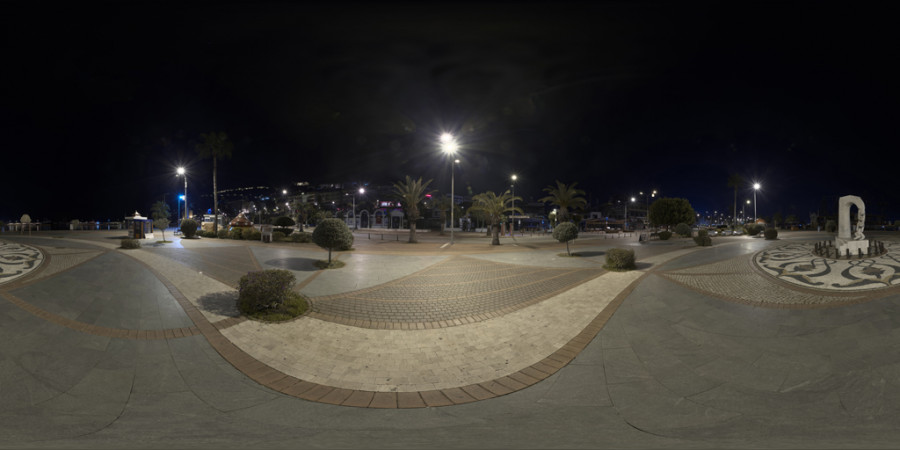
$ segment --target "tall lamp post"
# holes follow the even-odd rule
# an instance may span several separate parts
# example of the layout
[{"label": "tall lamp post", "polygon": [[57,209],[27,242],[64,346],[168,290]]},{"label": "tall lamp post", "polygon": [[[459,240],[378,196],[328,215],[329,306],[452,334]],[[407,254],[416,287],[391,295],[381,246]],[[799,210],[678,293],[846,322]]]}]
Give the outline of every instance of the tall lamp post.
[{"label": "tall lamp post", "polygon": [[186,171],[184,167],[178,167],[177,172],[178,176],[184,176],[184,193],[182,197],[184,201],[185,212],[184,213],[184,218],[185,220],[189,218],[188,215],[187,189],[187,180]]},{"label": "tall lamp post", "polygon": [[[458,145],[452,135],[448,133],[441,134],[440,140],[442,144],[442,151],[449,156],[453,157],[458,149]],[[455,204],[454,183],[454,164],[458,163],[459,159],[453,159],[451,162],[451,203],[450,207],[451,211],[451,238],[450,243],[454,244],[454,208]]]},{"label": "tall lamp post", "polygon": [[[515,183],[517,179],[517,175],[513,174],[511,177],[512,197],[512,210],[511,214],[515,214]],[[511,215],[510,228],[510,232],[512,236],[515,226],[515,220],[513,220]]]},{"label": "tall lamp post", "polygon": [[754,189],[754,223],[758,223],[757,208],[757,192],[761,187],[760,183],[754,183],[753,187]]},{"label": "tall lamp post", "polygon": [[[353,211],[354,229],[358,229],[358,223],[359,223],[358,219],[356,215],[355,203],[355,199],[356,195],[354,193],[353,198]],[[358,193],[360,194],[364,194],[365,190],[364,188],[359,188]]]}]

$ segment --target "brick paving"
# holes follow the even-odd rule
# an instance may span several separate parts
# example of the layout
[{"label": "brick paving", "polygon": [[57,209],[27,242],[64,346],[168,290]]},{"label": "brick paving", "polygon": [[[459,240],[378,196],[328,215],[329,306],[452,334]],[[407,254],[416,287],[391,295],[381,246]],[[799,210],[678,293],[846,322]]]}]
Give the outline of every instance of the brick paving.
[{"label": "brick paving", "polygon": [[490,319],[529,305],[569,289],[603,273],[602,269],[566,269],[525,267],[457,256],[399,280],[374,287],[344,294],[313,298],[312,317],[365,328],[404,329],[439,328]]}]

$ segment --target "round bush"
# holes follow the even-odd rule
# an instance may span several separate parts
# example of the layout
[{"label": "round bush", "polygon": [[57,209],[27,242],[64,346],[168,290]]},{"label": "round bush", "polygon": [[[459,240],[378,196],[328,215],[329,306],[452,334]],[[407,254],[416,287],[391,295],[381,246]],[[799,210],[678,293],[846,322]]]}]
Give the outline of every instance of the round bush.
[{"label": "round bush", "polygon": [[186,219],[181,222],[181,229],[184,237],[189,239],[195,237],[198,227],[198,223],[191,219]]},{"label": "round bush", "polygon": [[678,224],[677,224],[674,230],[676,234],[677,234],[683,237],[690,237],[692,233],[691,227],[688,224],[684,223],[680,223]]},{"label": "round bush", "polygon": [[613,248],[607,251],[605,268],[609,270],[618,271],[630,270],[635,269],[635,260],[634,249]]},{"label": "round bush", "polygon": [[290,241],[297,243],[306,243],[311,242],[311,237],[310,233],[301,232],[297,232],[290,235]]},{"label": "round bush", "polygon": [[223,229],[218,230],[217,235],[217,237],[221,239],[225,239],[229,238],[229,231],[223,228]]},{"label": "round bush", "polygon": [[268,309],[276,308],[286,300],[292,292],[291,288],[295,281],[295,276],[290,271],[281,269],[271,269],[267,270],[251,272],[241,277],[239,284],[238,306],[241,312],[249,314]]},{"label": "round bush", "polygon": [[293,227],[295,225],[295,221],[289,217],[285,216],[282,216],[275,219],[273,223],[276,227],[280,227],[285,228]]},{"label": "round bush", "polygon": [[279,242],[284,240],[285,239],[285,235],[283,232],[279,231],[273,231],[272,236],[273,243],[274,242]]},{"label": "round bush", "polygon": [[764,232],[764,236],[766,240],[776,240],[778,235],[778,233],[777,229],[773,227],[774,228],[766,228]]},{"label": "round bush", "polygon": [[291,228],[282,227],[278,227],[273,229],[273,232],[278,232],[282,233],[285,237],[289,236],[295,231]]},{"label": "round bush", "polygon": [[759,224],[751,224],[753,223],[745,225],[745,229],[748,235],[751,236],[755,236],[759,234],[763,229],[763,226]]},{"label": "round bush", "polygon": [[349,250],[352,246],[354,240],[352,233],[347,225],[343,220],[335,218],[329,218],[318,223],[312,235],[312,241],[319,246],[329,250],[329,263],[331,263],[331,256],[332,250]]},{"label": "round bush", "polygon": [[234,240],[239,240],[243,239],[243,231],[245,231],[241,228],[233,228],[231,231],[231,238]]},{"label": "round bush", "polygon": [[246,240],[259,241],[261,240],[261,233],[259,230],[253,229],[249,229],[244,233],[244,237]]},{"label": "round bush", "polygon": [[659,239],[662,240],[667,240],[671,238],[672,234],[672,232],[666,231],[660,231],[658,234]]},{"label": "round bush", "polygon": [[567,254],[571,255],[569,248],[569,241],[577,238],[578,234],[578,227],[573,223],[569,222],[565,222],[557,225],[552,232],[552,237],[558,241],[566,243]]},{"label": "round bush", "polygon": [[837,231],[837,225],[835,221],[833,220],[827,220],[824,226],[826,232],[833,232]]},{"label": "round bush", "polygon": [[120,245],[122,249],[136,249],[141,248],[141,242],[137,239],[126,238],[121,240]]}]

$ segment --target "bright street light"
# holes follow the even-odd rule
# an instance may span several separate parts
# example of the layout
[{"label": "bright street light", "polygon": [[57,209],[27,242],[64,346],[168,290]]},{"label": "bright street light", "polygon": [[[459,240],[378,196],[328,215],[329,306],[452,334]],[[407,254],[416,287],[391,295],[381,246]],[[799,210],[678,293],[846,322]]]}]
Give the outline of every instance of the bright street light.
[{"label": "bright street light", "polygon": [[[176,171],[178,176],[184,176],[184,193],[182,197],[184,201],[185,212],[184,213],[184,219],[188,219],[188,205],[186,200],[187,198],[187,182],[186,169],[183,167],[178,167]],[[177,225],[180,227],[180,224]]]},{"label": "bright street light", "polygon": [[760,183],[756,182],[753,186],[754,190],[754,223],[758,223],[757,208],[757,192],[761,187]]},{"label": "bright street light", "polygon": [[[353,211],[354,229],[358,229],[358,224],[359,222],[356,215],[355,202],[356,195],[353,195]],[[362,195],[365,191],[365,189],[363,188],[359,188],[358,193]]]},{"label": "bright street light", "polygon": [[[451,134],[447,133],[443,133],[440,138],[442,144],[441,148],[443,152],[449,156],[454,156],[458,149],[458,145]],[[451,164],[451,203],[450,207],[451,211],[451,238],[450,243],[454,244],[454,208],[455,202],[454,187],[454,165],[460,162],[456,158]]]},{"label": "bright street light", "polygon": [[[517,179],[517,175],[513,174],[511,177],[512,183],[512,208],[513,210],[511,214],[515,214],[515,183]],[[515,226],[515,222],[511,216],[510,227],[510,234],[512,235],[514,231]]]}]

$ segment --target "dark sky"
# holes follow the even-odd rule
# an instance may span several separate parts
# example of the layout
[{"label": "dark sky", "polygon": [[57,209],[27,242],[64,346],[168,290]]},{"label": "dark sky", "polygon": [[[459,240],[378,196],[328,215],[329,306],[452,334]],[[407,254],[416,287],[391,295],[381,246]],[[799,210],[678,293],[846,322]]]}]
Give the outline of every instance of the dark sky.
[{"label": "dark sky", "polygon": [[[235,141],[234,157],[219,164],[220,189],[251,185],[286,186],[295,181],[391,183],[407,175],[434,180],[434,187],[449,192],[449,167],[436,142],[441,131],[455,132],[461,146],[457,191],[505,190],[510,174],[518,173],[517,193],[528,199],[556,180],[579,183],[596,200],[620,199],[653,188],[668,196],[688,198],[698,211],[731,209],[734,191],[726,185],[731,172],[762,183],[758,214],[796,214],[802,218],[848,193],[863,196],[870,215],[882,213],[900,220],[900,193],[895,174],[898,115],[897,29],[890,10],[878,10],[876,3],[784,2],[432,2],[348,3],[178,2],[74,2],[70,5],[30,1],[3,4],[2,178],[6,187],[0,203],[0,220],[16,219],[24,212],[37,219],[115,220],[181,190],[173,168],[182,162],[190,168],[189,193],[212,192],[211,162],[197,159],[192,146],[202,132],[224,131]],[[741,199],[752,198],[752,190],[742,189]]]}]

